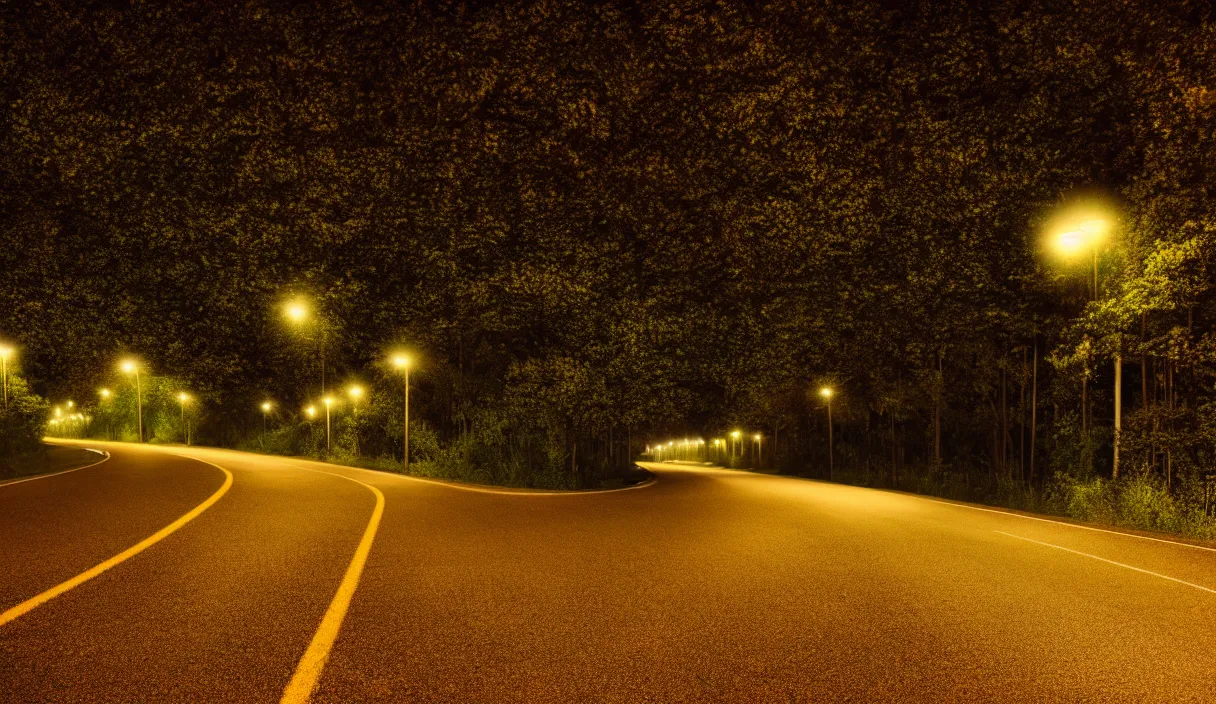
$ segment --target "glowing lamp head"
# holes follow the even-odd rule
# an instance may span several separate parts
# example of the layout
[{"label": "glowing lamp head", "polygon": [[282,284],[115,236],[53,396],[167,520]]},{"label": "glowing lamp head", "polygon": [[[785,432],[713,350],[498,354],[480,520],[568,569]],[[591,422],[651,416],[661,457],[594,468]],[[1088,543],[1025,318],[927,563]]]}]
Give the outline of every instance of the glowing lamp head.
[{"label": "glowing lamp head", "polygon": [[762,439],[762,435],[757,433],[757,434],[754,435],[754,438],[756,441],[760,441]]},{"label": "glowing lamp head", "polygon": [[829,387],[823,387],[819,390],[819,394],[826,399],[830,399],[834,394],[833,390]]},{"label": "glowing lamp head", "polygon": [[1058,253],[1066,257],[1075,255],[1085,249],[1088,243],[1088,239],[1082,230],[1077,229],[1060,232],[1056,234],[1053,240],[1054,247]]},{"label": "glowing lamp head", "polygon": [[113,393],[109,389],[105,388],[99,389],[99,394],[103,400],[109,399]]},{"label": "glowing lamp head", "polygon": [[269,412],[272,407],[272,402],[266,401],[261,404],[261,409],[264,412]]},{"label": "glowing lamp head", "polygon": [[288,320],[294,323],[303,323],[308,317],[309,311],[307,306],[303,302],[297,301],[287,303],[284,309],[284,314]]},{"label": "glowing lamp head", "polygon": [[177,399],[183,404],[190,400],[190,396],[184,392],[178,392]]},{"label": "glowing lamp head", "polygon": [[738,438],[741,436],[741,432],[737,430],[731,433],[732,438]]},{"label": "glowing lamp head", "polygon": [[351,385],[347,390],[349,395],[352,399],[357,400],[363,396],[364,390],[361,386],[357,385]]},{"label": "glowing lamp head", "polygon": [[66,402],[66,405],[68,409],[72,409],[75,405],[73,401],[70,400]]},{"label": "glowing lamp head", "polygon": [[322,401],[327,408],[333,405],[335,400],[331,396],[327,396],[322,399]]},{"label": "glowing lamp head", "polygon": [[8,345],[0,345],[0,359],[7,360],[12,355],[14,351],[12,347]]},{"label": "glowing lamp head", "polygon": [[60,407],[56,406],[53,410],[56,417],[61,417],[62,415],[62,410]]},{"label": "glowing lamp head", "polygon": [[315,418],[317,413],[315,406],[309,404],[304,410],[306,415],[310,418]]},{"label": "glowing lamp head", "polygon": [[130,374],[135,372],[137,368],[136,363],[132,360],[125,360],[120,363],[120,368],[123,373]]},{"label": "glowing lamp head", "polygon": [[401,354],[393,355],[392,363],[395,368],[406,370],[410,365],[410,359],[407,355]]}]

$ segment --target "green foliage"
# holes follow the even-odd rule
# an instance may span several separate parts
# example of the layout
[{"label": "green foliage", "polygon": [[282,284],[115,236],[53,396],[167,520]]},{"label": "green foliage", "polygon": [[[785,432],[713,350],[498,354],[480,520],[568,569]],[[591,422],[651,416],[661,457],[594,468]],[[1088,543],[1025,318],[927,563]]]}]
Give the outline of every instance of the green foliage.
[{"label": "green foliage", "polygon": [[8,399],[7,406],[0,406],[0,477],[11,476],[15,462],[27,455],[39,451],[50,409],[46,401],[38,395],[31,393],[24,378],[11,373],[8,377]]},{"label": "green foliage", "polygon": [[[108,406],[91,404],[93,436],[137,437],[131,380],[108,374],[119,355],[135,351],[148,362],[145,434],[153,442],[180,442],[185,428],[172,394],[183,388],[199,399],[185,413],[199,442],[315,456],[324,445],[300,409],[318,401],[322,357],[330,393],[351,377],[369,387],[358,424],[345,404],[333,413],[334,457],[400,458],[402,380],[380,363],[390,342],[416,349],[411,418],[418,472],[523,485],[590,485],[618,471],[649,440],[746,428],[773,438],[768,460],[787,471],[827,474],[825,407],[808,389],[833,384],[838,469],[877,481],[1044,488],[1056,471],[1084,482],[1113,474],[1111,368],[1116,353],[1127,361],[1128,469],[1164,479],[1167,493],[1188,504],[1213,455],[1202,429],[1216,357],[1210,169],[1216,62],[1211,11],[1201,2],[943,4],[933,10],[895,2],[614,4],[548,1],[453,7],[102,5],[75,8],[68,23],[54,4],[0,8],[9,48],[0,58],[6,108],[0,133],[0,335],[21,341],[29,376],[49,398],[91,398],[99,382],[116,390]],[[1037,240],[1051,210],[1086,186],[1100,188],[1123,209],[1114,238],[1098,255],[1100,304],[1085,294],[1086,268],[1049,261]],[[304,329],[284,324],[278,306],[292,293],[309,297],[317,317]],[[259,402],[278,402],[263,440]],[[1032,393],[1038,434],[1029,448]]]}]

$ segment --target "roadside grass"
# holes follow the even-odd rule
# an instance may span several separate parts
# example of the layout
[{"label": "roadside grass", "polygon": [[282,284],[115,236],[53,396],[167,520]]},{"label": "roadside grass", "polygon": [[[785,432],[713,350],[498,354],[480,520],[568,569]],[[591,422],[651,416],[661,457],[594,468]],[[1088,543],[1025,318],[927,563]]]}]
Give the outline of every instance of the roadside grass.
[{"label": "roadside grass", "polygon": [[36,451],[5,462],[4,472],[0,472],[0,482],[63,471],[92,464],[102,459],[98,454],[81,448],[44,444]]},{"label": "roadside grass", "polygon": [[1058,472],[1039,489],[1005,477],[980,480],[960,472],[909,472],[905,474],[892,484],[887,473],[838,470],[835,478],[838,483],[896,490],[1058,517],[1095,525],[1166,534],[1207,542],[1216,542],[1216,516],[1204,514],[1201,495],[1194,495],[1194,491],[1168,491],[1159,477],[1144,475],[1125,477],[1116,481],[1100,477],[1078,478]]}]

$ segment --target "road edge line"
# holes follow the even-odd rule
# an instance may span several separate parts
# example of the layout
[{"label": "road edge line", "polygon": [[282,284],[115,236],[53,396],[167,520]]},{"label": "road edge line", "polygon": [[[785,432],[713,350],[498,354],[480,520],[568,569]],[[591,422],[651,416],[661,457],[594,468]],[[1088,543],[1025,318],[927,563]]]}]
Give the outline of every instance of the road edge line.
[{"label": "road edge line", "polygon": [[1184,585],[1216,595],[1216,589],[1211,588],[1130,565],[1080,551],[1041,541],[993,529],[993,532],[1013,538],[1060,550],[1110,564]]},{"label": "road edge line", "polygon": [[109,452],[92,448],[79,448],[87,451],[96,452],[105,456],[102,459],[96,462],[83,466],[51,473],[35,475],[30,477],[20,478],[0,482],[0,487],[4,487],[41,479],[57,476],[90,468],[101,464],[109,460],[111,456]]},{"label": "road edge line", "polygon": [[0,627],[16,619],[50,600],[99,575],[150,547],[190,522],[225,495],[233,483],[233,475],[229,470],[213,463],[179,455],[175,455],[207,464],[221,470],[225,476],[225,483],[204,501],[160,530],[131,547],[82,573],[14,606],[0,614]]},{"label": "road edge line", "polygon": [[363,486],[374,494],[376,503],[362,537],[335,593],[318,627],[305,652],[298,662],[294,672],[280,700],[281,704],[307,704],[319,681],[340,631],[351,602],[358,586],[384,511],[385,499],[383,492],[371,485],[333,472],[296,466],[297,469],[334,476]]},{"label": "road edge line", "polygon": [[1216,548],[1173,540],[1158,538],[1120,531],[1089,526],[1019,513],[1009,510],[1002,510],[970,505],[965,503],[940,500],[914,494],[907,494],[927,502],[979,511],[999,514],[1022,519],[1045,522],[1068,527],[1116,535],[1184,547],[1211,552],[1216,552]]}]

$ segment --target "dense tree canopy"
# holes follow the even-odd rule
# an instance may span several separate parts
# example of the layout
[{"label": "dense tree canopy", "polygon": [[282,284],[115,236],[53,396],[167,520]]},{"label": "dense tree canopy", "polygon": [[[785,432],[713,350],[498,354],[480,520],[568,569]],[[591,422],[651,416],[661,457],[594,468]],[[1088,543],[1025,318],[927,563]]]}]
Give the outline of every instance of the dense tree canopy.
[{"label": "dense tree canopy", "polygon": [[[841,463],[896,480],[902,470],[1041,482],[1052,474],[1112,473],[1112,359],[1124,359],[1126,456],[1140,474],[1196,477],[1211,466],[1213,338],[1211,175],[1216,79],[1216,24],[1208,2],[923,2],[549,2],[390,7],[359,3],[47,3],[4,6],[0,86],[6,105],[0,128],[0,334],[21,344],[24,372],[50,397],[87,396],[126,351],[193,389],[205,403],[202,433],[213,442],[237,443],[265,393],[294,410],[316,393],[316,346],[284,325],[277,308],[289,294],[308,295],[323,316],[329,374],[377,379],[388,409],[393,377],[376,366],[392,343],[420,353],[415,411],[443,446],[486,466],[593,468],[670,432],[716,435],[739,424],[774,437],[777,462],[820,472],[826,423],[814,387],[837,386]],[[1098,192],[1120,214],[1113,240],[1101,251],[1099,301],[1091,301],[1086,263],[1060,264],[1045,253],[1040,234],[1057,207]],[[394,422],[385,409],[382,434],[391,445]],[[1037,454],[1028,449],[1033,396]]]}]

